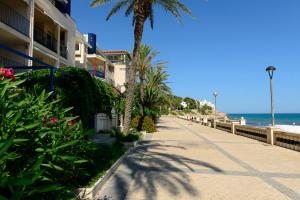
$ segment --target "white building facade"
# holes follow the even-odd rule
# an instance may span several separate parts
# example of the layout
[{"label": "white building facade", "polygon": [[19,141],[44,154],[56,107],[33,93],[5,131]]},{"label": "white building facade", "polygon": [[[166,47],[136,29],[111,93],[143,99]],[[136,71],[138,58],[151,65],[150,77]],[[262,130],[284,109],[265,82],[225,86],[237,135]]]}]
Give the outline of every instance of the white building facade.
[{"label": "white building facade", "polygon": [[[75,66],[75,46],[76,26],[74,20],[70,17],[71,9],[71,0],[10,0],[8,1],[0,0],[0,44],[7,46],[27,55],[34,57],[48,64],[56,67],[67,66]],[[22,57],[18,57],[3,50],[0,50],[0,64],[7,66],[28,66],[35,65],[35,63]]]},{"label": "white building facade", "polygon": [[212,102],[205,100],[200,100],[198,101],[199,103],[199,108],[204,107],[202,106],[206,105],[210,107],[212,107],[213,110],[215,110],[215,106]]}]

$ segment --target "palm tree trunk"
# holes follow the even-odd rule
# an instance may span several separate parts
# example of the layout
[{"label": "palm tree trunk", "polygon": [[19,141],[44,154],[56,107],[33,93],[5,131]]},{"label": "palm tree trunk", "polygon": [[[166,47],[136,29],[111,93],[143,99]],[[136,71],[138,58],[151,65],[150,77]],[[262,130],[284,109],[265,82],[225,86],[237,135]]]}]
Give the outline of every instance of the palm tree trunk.
[{"label": "palm tree trunk", "polygon": [[124,134],[126,135],[128,132],[130,128],[131,121],[132,109],[134,98],[135,87],[136,71],[136,67],[139,56],[139,49],[140,49],[143,32],[144,27],[145,19],[143,12],[143,5],[142,7],[143,1],[141,0],[140,1],[135,3],[134,13],[136,17],[134,31],[134,40],[135,38],[134,46],[132,63],[131,64],[128,73],[128,85],[126,97],[125,113],[124,120]]},{"label": "palm tree trunk", "polygon": [[143,117],[145,113],[144,112],[144,95],[145,97],[144,90],[144,79],[142,76],[140,79],[140,113],[141,117]]}]

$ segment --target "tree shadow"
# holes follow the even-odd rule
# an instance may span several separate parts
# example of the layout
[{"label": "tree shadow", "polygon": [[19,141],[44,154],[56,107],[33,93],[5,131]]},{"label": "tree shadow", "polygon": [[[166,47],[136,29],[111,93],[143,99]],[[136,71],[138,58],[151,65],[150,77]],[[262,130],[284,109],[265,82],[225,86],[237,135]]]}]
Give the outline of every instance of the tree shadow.
[{"label": "tree shadow", "polygon": [[[113,200],[123,200],[133,195],[134,193],[143,192],[143,199],[148,200],[152,200],[157,199],[159,190],[163,190],[170,197],[167,199],[172,199],[177,196],[182,192],[184,192],[190,196],[200,198],[200,192],[191,184],[191,180],[189,173],[193,172],[194,170],[189,164],[207,168],[216,172],[220,173],[224,172],[221,169],[209,163],[174,154],[165,153],[165,148],[178,148],[184,151],[184,147],[169,145],[164,145],[162,141],[141,141],[137,147],[133,149],[127,157],[123,161],[121,165],[115,173],[107,183],[105,188],[101,192],[100,197],[107,195]],[[130,194],[127,192],[130,188]],[[140,199],[137,196],[136,199]]]},{"label": "tree shadow", "polygon": [[161,125],[157,125],[157,129],[161,130],[159,131],[173,130],[179,130],[180,128],[173,127]]}]

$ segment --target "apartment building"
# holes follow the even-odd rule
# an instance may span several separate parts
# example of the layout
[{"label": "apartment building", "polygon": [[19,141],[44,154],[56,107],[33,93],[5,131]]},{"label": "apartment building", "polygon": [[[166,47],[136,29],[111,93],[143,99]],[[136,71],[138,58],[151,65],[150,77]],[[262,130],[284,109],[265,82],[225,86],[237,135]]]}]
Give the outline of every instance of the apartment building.
[{"label": "apartment building", "polygon": [[[25,54],[36,58],[46,63],[56,67],[67,66],[75,66],[75,46],[76,26],[74,20],[70,17],[71,9],[71,0],[0,0],[0,43],[9,47],[17,50]],[[0,49],[0,64],[7,66],[17,66],[38,65],[28,60],[9,53],[6,51]]]},{"label": "apartment building", "polygon": [[79,67],[84,68],[90,72],[93,75],[104,80],[110,84],[114,86],[115,86],[114,76],[115,72],[115,67],[113,63],[107,58],[97,46],[97,39],[96,34],[92,33],[90,33],[82,35],[81,33],[77,32],[76,37],[75,63],[76,67]]},{"label": "apartment building", "polygon": [[77,67],[87,69],[88,67],[88,62],[87,57],[89,48],[93,47],[88,43],[88,41],[86,35],[84,35],[78,31],[76,31],[76,36],[75,53],[75,67]]},{"label": "apartment building", "polygon": [[101,52],[113,63],[115,67],[114,71],[114,75],[115,87],[122,92],[124,92],[126,88],[125,89],[125,84],[128,80],[128,71],[129,65],[131,61],[131,55],[125,50],[105,50]]}]

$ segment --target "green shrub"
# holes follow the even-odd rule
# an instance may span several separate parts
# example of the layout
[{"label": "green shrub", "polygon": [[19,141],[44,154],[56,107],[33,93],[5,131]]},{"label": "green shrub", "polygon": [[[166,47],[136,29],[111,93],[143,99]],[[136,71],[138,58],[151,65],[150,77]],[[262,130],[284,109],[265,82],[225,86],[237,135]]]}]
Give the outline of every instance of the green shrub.
[{"label": "green shrub", "polygon": [[133,131],[129,132],[127,135],[123,136],[125,135],[121,135],[117,138],[122,142],[133,142],[137,141],[141,138],[141,134],[139,132],[135,131]]},{"label": "green shrub", "polygon": [[[78,68],[72,67],[67,67],[58,70],[55,74],[55,86],[54,97],[62,99],[62,104],[66,107],[74,107],[71,111],[73,115],[79,116],[82,121],[84,128],[93,128],[94,124],[94,116],[96,113],[103,112],[110,115],[111,113],[111,108],[114,107],[117,96],[117,94],[111,86],[105,82],[96,78],[92,77],[86,70]],[[49,90],[49,76],[50,74],[49,70],[36,70],[31,72],[22,75],[27,79],[25,85],[28,91],[34,86],[37,85],[40,92],[43,90]]]},{"label": "green shrub", "polygon": [[93,166],[91,161],[94,155],[96,148],[93,143],[88,140],[88,132],[84,132],[80,121],[75,117],[70,114],[71,108],[64,108],[60,105],[59,100],[49,102],[48,98],[50,94],[43,92],[39,93],[37,88],[32,89],[32,94],[25,90],[19,85],[24,82],[23,80],[14,82],[1,76],[0,73],[0,195],[0,199],[65,199],[73,195],[71,191],[80,185],[86,183],[90,178],[89,170]]},{"label": "green shrub", "polygon": [[139,124],[140,118],[141,117],[134,117],[131,122],[131,127],[137,129]]},{"label": "green shrub", "polygon": [[[151,117],[147,116],[145,116],[142,122],[142,126],[141,130],[150,133],[156,132],[156,127],[154,122]],[[136,117],[132,119],[131,126],[133,128],[138,129],[141,118],[140,117]]]},{"label": "green shrub", "polygon": [[146,116],[143,121],[142,128],[142,130],[144,130],[148,132],[149,133],[156,132],[156,127],[154,122],[151,117]]}]

